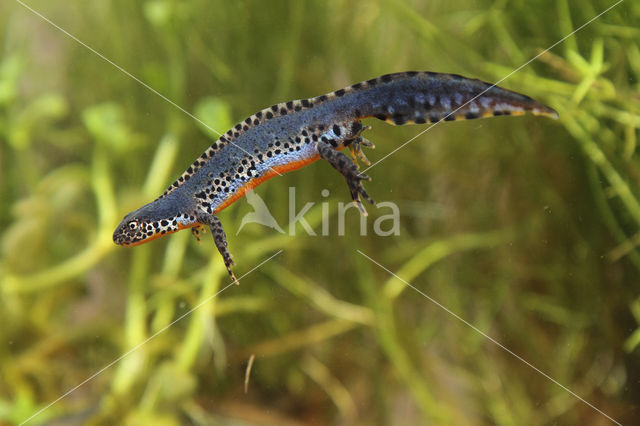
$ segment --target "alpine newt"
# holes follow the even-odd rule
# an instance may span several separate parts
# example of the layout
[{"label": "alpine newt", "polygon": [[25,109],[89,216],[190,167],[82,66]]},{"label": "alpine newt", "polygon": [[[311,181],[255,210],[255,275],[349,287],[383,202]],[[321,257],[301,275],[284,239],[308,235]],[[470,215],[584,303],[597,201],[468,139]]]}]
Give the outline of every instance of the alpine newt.
[{"label": "alpine newt", "polygon": [[[380,76],[318,97],[280,103],[259,111],[236,125],[217,140],[157,199],[126,215],[115,231],[112,239],[119,245],[134,246],[189,227],[197,237],[200,224],[209,227],[218,250],[232,279],[237,282],[231,268],[234,263],[227,247],[226,235],[217,214],[251,189],[274,176],[300,168],[319,159],[326,160],[345,177],[352,199],[365,215],[360,196],[374,204],[360,182],[371,178],[357,170],[356,157],[370,165],[361,150],[362,146],[374,146],[360,134],[371,127],[361,125],[361,119],[373,117],[395,125],[432,123],[506,115],[521,115],[527,113],[557,118],[554,110],[524,95],[475,79],[464,78],[458,75],[427,72],[404,72]],[[349,146],[354,162],[339,150]]]}]

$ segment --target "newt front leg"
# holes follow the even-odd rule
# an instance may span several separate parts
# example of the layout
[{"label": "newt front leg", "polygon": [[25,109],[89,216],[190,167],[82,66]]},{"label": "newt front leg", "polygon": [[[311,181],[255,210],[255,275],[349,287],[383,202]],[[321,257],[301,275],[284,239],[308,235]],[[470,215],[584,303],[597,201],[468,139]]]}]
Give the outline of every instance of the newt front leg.
[{"label": "newt front leg", "polygon": [[231,278],[235,284],[239,284],[239,283],[231,268],[235,264],[229,251],[225,232],[221,223],[218,217],[214,215],[204,214],[204,213],[197,216],[199,222],[209,226],[215,244],[223,259],[226,268]]}]

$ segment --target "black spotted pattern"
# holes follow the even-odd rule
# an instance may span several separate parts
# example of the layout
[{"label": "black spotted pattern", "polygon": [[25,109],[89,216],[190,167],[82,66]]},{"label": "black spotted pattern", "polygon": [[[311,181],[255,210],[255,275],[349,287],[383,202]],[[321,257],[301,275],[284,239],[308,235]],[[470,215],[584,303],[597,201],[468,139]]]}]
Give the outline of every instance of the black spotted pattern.
[{"label": "black spotted pattern", "polygon": [[[519,115],[529,111],[536,115],[557,117],[557,113],[527,96],[459,75],[411,71],[405,73],[388,74],[349,86],[324,95],[272,105],[248,117],[223,134],[187,168],[185,172],[156,200],[126,215],[114,233],[113,239],[117,244],[132,245],[188,227],[204,224],[209,225],[216,245],[223,258],[230,276],[236,280],[231,270],[233,264],[222,225],[215,215],[221,208],[221,202],[231,202],[241,186],[263,176],[265,164],[290,164],[310,153],[327,161],[346,178],[354,202],[366,214],[359,197],[372,201],[362,187],[361,181],[369,177],[358,172],[357,166],[338,150],[348,145],[353,155],[367,161],[359,146],[373,146],[359,135],[365,128],[359,121],[370,116],[397,125],[415,123],[419,124],[506,115]],[[236,150],[225,149],[226,154],[220,154],[221,150],[230,145],[237,146]]]}]

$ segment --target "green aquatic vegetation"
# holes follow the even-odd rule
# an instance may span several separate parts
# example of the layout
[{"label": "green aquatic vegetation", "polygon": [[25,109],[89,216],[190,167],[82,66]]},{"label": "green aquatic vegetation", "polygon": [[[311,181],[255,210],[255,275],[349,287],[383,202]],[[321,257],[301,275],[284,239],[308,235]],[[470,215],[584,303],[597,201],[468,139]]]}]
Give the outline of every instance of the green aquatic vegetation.
[{"label": "green aquatic vegetation", "polygon": [[[107,0],[69,5],[64,9],[36,0],[27,4],[198,118],[194,120],[14,1],[0,4],[0,342],[0,423],[19,424],[97,372],[101,373],[32,419],[32,423],[93,424],[275,423],[416,424],[574,424],[604,417],[364,257],[361,251],[623,424],[638,423],[640,347],[640,208],[638,136],[640,123],[640,8],[636,2],[623,2],[549,51],[544,50],[615,2],[602,0],[578,4],[568,1],[398,1],[261,2]],[[208,232],[200,244],[186,231],[129,250],[112,244],[112,231],[125,213],[157,196],[216,138],[215,134],[266,105],[320,94],[384,73],[413,69],[451,72],[495,82],[509,75],[500,85],[537,98],[559,111],[559,121],[522,117],[439,124],[366,173],[373,177],[367,188],[377,201],[394,201],[401,211],[400,236],[359,235],[360,217],[354,208],[346,213],[346,236],[336,235],[337,202],[350,200],[340,176],[319,162],[256,188],[279,225],[289,230],[289,187],[296,187],[296,211],[313,201],[305,219],[318,234],[327,213],[331,222],[329,235],[309,236],[298,222],[295,237],[253,223],[237,231],[250,206],[240,200],[221,214],[236,260],[240,286],[231,285]],[[427,127],[390,127],[372,120],[370,160],[376,161]],[[255,358],[244,392],[247,362],[253,354]],[[511,75],[514,70],[538,54],[539,58]],[[380,212],[372,207],[367,229]]]}]

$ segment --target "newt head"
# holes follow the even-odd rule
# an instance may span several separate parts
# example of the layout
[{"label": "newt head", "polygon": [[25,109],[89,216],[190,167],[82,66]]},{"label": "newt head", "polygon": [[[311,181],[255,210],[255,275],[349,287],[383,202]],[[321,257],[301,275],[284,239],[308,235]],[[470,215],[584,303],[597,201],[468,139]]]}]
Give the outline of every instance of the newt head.
[{"label": "newt head", "polygon": [[126,215],[113,233],[113,240],[116,244],[126,246],[133,246],[148,242],[168,234],[184,229],[200,225],[195,216],[187,214],[161,215],[154,206],[155,202],[146,205]]}]

